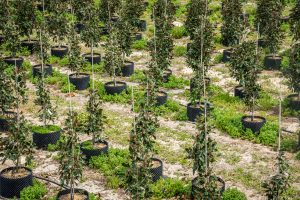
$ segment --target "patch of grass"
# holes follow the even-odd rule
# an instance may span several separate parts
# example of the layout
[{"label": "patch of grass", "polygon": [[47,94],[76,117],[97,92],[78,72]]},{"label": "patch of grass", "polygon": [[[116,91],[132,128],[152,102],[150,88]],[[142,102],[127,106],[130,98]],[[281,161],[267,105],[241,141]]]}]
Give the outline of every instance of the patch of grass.
[{"label": "patch of grass", "polygon": [[39,182],[35,180],[34,181],[33,186],[30,186],[23,189],[20,194],[20,200],[38,200],[43,199],[43,197],[47,194],[47,190],[45,184]]},{"label": "patch of grass", "polygon": [[165,118],[180,121],[185,121],[187,120],[186,107],[182,106],[177,102],[172,100],[168,100],[165,104],[156,108],[156,111],[159,116],[163,116]]},{"label": "patch of grass", "polygon": [[177,77],[173,75],[171,75],[168,82],[162,84],[162,87],[170,89],[183,89],[187,86],[189,86],[189,80],[186,79],[182,77]]},{"label": "patch of grass", "polygon": [[[94,64],[94,72],[100,73],[100,74],[104,72],[104,63],[103,61],[98,64]],[[88,72],[92,72],[92,67],[91,63],[87,62],[86,62],[84,66],[83,71]]]},{"label": "patch of grass", "polygon": [[147,47],[147,40],[143,39],[142,40],[138,40],[133,43],[131,47],[133,48],[131,49],[140,50],[145,50]]},{"label": "patch of grass", "polygon": [[146,77],[143,71],[139,70],[134,70],[134,74],[128,79],[132,82],[142,82],[146,80]]},{"label": "patch of grass", "polygon": [[180,39],[188,35],[186,28],[183,26],[176,26],[172,29],[171,33],[173,37],[173,38],[178,39]]},{"label": "patch of grass", "polygon": [[32,126],[32,131],[36,133],[43,134],[47,134],[59,131],[62,129],[58,126],[54,125],[47,125],[45,126]]},{"label": "patch of grass", "polygon": [[185,46],[175,46],[174,50],[173,51],[174,56],[178,57],[185,56],[187,52],[187,47]]},{"label": "patch of grass", "polygon": [[222,53],[218,53],[213,59],[212,64],[217,64],[221,63],[223,58],[223,54]]},{"label": "patch of grass", "polygon": [[258,97],[257,102],[259,109],[263,111],[267,111],[271,109],[279,104],[278,100],[275,99],[267,93],[263,91],[261,93],[260,91],[259,98]]},{"label": "patch of grass", "polygon": [[235,188],[230,188],[226,190],[223,194],[223,200],[247,200],[247,199],[246,195],[242,192]]}]

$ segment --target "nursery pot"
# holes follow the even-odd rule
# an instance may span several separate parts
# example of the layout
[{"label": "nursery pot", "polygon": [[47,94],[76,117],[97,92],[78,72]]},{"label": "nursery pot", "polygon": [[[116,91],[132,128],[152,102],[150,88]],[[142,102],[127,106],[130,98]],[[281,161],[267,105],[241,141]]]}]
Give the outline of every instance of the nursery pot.
[{"label": "nursery pot", "polygon": [[38,41],[36,40],[25,40],[21,42],[21,46],[28,49],[28,50],[32,55],[36,49],[38,45]]},{"label": "nursery pot", "polygon": [[15,173],[15,177],[11,177],[11,172],[16,169],[18,168],[16,167],[10,167],[5,169],[0,172],[0,196],[7,198],[20,197],[20,191],[26,187],[34,185],[33,184],[33,179],[32,170],[28,168],[24,167],[18,167],[19,171]]},{"label": "nursery pot", "polygon": [[0,35],[0,44],[2,44],[3,43],[5,38],[4,37],[3,35]]},{"label": "nursery pot", "polygon": [[[187,106],[187,112],[188,120],[192,122],[195,122],[198,116],[199,116],[203,113],[204,115],[204,109],[205,103],[203,102],[199,103],[199,101],[196,105],[192,105],[190,102]],[[208,113],[211,108],[212,107],[211,103],[207,102],[207,111]]]},{"label": "nursery pot", "polygon": [[282,59],[283,58],[277,55],[267,55],[264,60],[264,65],[266,69],[273,70],[279,70],[281,66]]},{"label": "nursery pot", "polygon": [[231,48],[229,49],[223,50],[223,59],[222,60],[225,64],[225,62],[229,62],[230,60],[230,58],[233,52],[233,49]]},{"label": "nursery pot", "polygon": [[234,96],[236,97],[240,97],[238,98],[243,99],[245,97],[245,93],[243,87],[239,85],[240,86],[236,86],[234,89]]},{"label": "nursery pot", "polygon": [[249,18],[249,14],[247,13],[242,13],[244,14],[240,14],[240,19],[244,21],[247,21]]},{"label": "nursery pot", "polygon": [[53,46],[51,49],[51,55],[54,56],[61,58],[65,57],[67,55],[68,51],[68,47],[66,46],[59,46],[61,47],[57,46]]},{"label": "nursery pot", "polygon": [[45,148],[47,148],[49,144],[56,144],[60,138],[61,134],[61,130],[57,131],[56,131],[45,134],[46,133],[41,133],[33,131],[33,142],[38,149]]},{"label": "nursery pot", "polygon": [[16,116],[17,117],[15,112],[6,112],[3,114],[7,117],[0,118],[0,131],[8,131],[10,128],[10,123],[14,120],[16,120]]},{"label": "nursery pot", "polygon": [[168,69],[166,69],[163,74],[163,81],[164,83],[168,82],[170,77],[172,74],[172,70]]},{"label": "nursery pot", "polygon": [[253,121],[251,120],[251,116],[243,116],[241,120],[242,124],[245,129],[252,129],[250,130],[254,133],[259,133],[260,131],[260,130],[266,122],[266,119],[263,117],[258,116],[254,116]]},{"label": "nursery pot", "polygon": [[109,30],[107,26],[102,26],[101,28],[100,26],[101,32],[101,34],[104,35],[108,35],[109,34]]},{"label": "nursery pot", "polygon": [[134,39],[132,40],[139,41],[137,40],[142,40],[142,34],[140,33],[134,33],[132,37]]},{"label": "nursery pot", "polygon": [[16,63],[16,67],[19,68],[21,67],[24,61],[25,60],[21,57],[17,57],[15,58],[11,57],[8,57],[4,58],[4,61],[5,63],[14,67]]},{"label": "nursery pot", "polygon": [[81,33],[81,32],[84,28],[85,27],[84,24],[80,23],[75,24],[75,27],[74,27],[76,31],[78,34]]},{"label": "nursery pot", "polygon": [[147,24],[145,20],[139,20],[137,27],[138,27],[138,30],[143,32],[146,31],[147,27]]},{"label": "nursery pot", "polygon": [[[219,177],[216,177],[217,179],[219,189],[221,196],[224,193],[225,189],[225,181]],[[191,196],[191,200],[197,199],[196,196],[195,192],[194,192],[197,188],[196,183],[196,179],[198,178],[194,178],[192,181]]]},{"label": "nursery pot", "polygon": [[90,83],[90,76],[88,74],[84,73],[80,73],[78,74],[74,73],[74,74],[69,75],[70,82],[74,85],[75,85],[76,89],[79,90],[84,90],[88,88]]},{"label": "nursery pot", "polygon": [[[89,194],[86,190],[80,189],[74,189],[75,200],[78,199],[82,199],[87,200],[91,199],[89,198]],[[58,193],[57,196],[56,200],[66,199],[67,198],[68,200],[68,197],[65,196],[70,196],[71,190],[69,189],[65,190],[63,190]],[[77,195],[77,199],[76,197]],[[84,197],[81,197],[82,196]]]},{"label": "nursery pot", "polygon": [[132,74],[133,76],[134,70],[134,63],[129,61],[125,61],[124,66],[123,64],[121,71],[122,69],[122,76],[127,77],[131,76]]},{"label": "nursery pot", "polygon": [[158,181],[162,176],[163,178],[163,162],[159,159],[155,158],[151,158],[152,162],[152,166],[150,170],[150,172],[152,176],[152,181],[154,182]]},{"label": "nursery pot", "polygon": [[262,39],[258,39],[258,46],[264,48],[266,47],[266,40],[261,38]]},{"label": "nursery pot", "polygon": [[92,149],[90,149],[84,148],[83,142],[81,145],[81,150],[84,155],[85,155],[87,160],[88,160],[92,157],[94,156],[98,156],[102,154],[107,154],[108,152],[109,146],[108,142],[104,140],[105,141],[96,141],[95,145],[96,147]]},{"label": "nursery pot", "polygon": [[93,53],[93,59],[91,53],[89,54],[83,54],[84,59],[88,62],[92,64],[92,60],[93,62],[93,64],[99,64],[101,61],[101,54],[97,53]]},{"label": "nursery pot", "polygon": [[156,99],[156,105],[159,106],[164,105],[167,101],[168,95],[167,93],[163,91],[159,91],[157,94]]},{"label": "nursery pot", "polygon": [[298,94],[292,94],[288,96],[288,99],[290,108],[292,108],[294,110],[300,110],[300,99]]},{"label": "nursery pot", "polygon": [[106,93],[111,95],[123,93],[122,92],[125,90],[126,90],[127,86],[128,85],[124,82],[116,81],[116,85],[115,86],[113,81],[112,81],[110,82],[105,83],[105,85],[104,85]]},{"label": "nursery pot", "polygon": [[[34,77],[39,76],[43,75],[42,74],[42,65],[40,64],[36,65],[35,64],[32,68],[32,73]],[[44,64],[43,68],[44,76],[51,76],[52,74],[52,65],[48,64]]]},{"label": "nursery pot", "polygon": [[119,19],[119,17],[117,16],[112,16],[111,19],[112,22],[117,22]]}]

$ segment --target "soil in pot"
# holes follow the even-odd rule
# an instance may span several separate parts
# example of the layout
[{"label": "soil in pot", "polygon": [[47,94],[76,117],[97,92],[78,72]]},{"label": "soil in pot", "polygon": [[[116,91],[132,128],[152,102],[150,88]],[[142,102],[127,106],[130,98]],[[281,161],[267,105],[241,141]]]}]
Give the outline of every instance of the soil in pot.
[{"label": "soil in pot", "polygon": [[58,126],[52,125],[48,125],[46,126],[34,126],[32,127],[33,137],[33,142],[37,147],[38,148],[47,148],[49,144],[56,144],[60,138],[61,132],[61,128]]},{"label": "soil in pot", "polygon": [[[39,76],[43,75],[42,74],[42,65],[40,64],[38,65],[34,65],[32,68],[32,73],[34,77]],[[48,64],[44,65],[44,67],[43,72],[44,70],[44,76],[51,76],[52,74],[52,65]]]},{"label": "soil in pot", "polygon": [[[89,200],[89,194],[86,190],[78,189],[74,189],[74,200]],[[57,196],[57,200],[71,200],[70,191],[70,189],[66,190],[64,190],[59,192]]]},{"label": "soil in pot", "polygon": [[300,110],[300,98],[298,94],[293,94],[288,96],[289,103],[289,107],[293,109],[294,110]]},{"label": "soil in pot", "polygon": [[223,50],[223,56],[222,60],[225,64],[225,62],[229,62],[230,60],[231,54],[233,53],[233,49],[225,49],[227,50]]},{"label": "soil in pot", "polygon": [[6,57],[5,59],[4,57],[4,62],[9,65],[14,67],[16,65],[17,68],[21,68],[24,61],[24,59],[20,57],[12,58],[14,57]]},{"label": "soil in pot", "polygon": [[163,91],[159,91],[158,93],[157,91],[156,102],[156,106],[160,106],[165,104],[167,101],[168,95],[167,93]]},{"label": "soil in pot", "polygon": [[118,94],[122,93],[127,88],[127,84],[124,82],[116,81],[116,85],[112,80],[111,82],[104,83],[106,84],[104,85],[106,93],[111,95]]},{"label": "soil in pot", "polygon": [[69,78],[71,83],[75,86],[77,90],[84,90],[88,88],[90,83],[90,76],[88,74],[82,73],[78,73],[80,74],[70,74]]},{"label": "soil in pot", "polygon": [[32,171],[28,168],[23,167],[19,167],[17,171],[14,171],[18,168],[14,167],[10,167],[5,169],[1,171],[0,176],[0,195],[6,198],[20,197],[20,193],[23,188],[33,185],[32,176]]},{"label": "soil in pot", "polygon": [[92,60],[93,62],[93,64],[99,64],[101,61],[101,54],[97,53],[94,53],[93,55],[93,59],[91,54],[84,54],[83,56],[85,60],[91,64],[92,64]]},{"label": "soil in pot", "polygon": [[279,70],[281,66],[282,59],[283,58],[277,55],[267,55],[264,60],[264,63],[265,69],[272,70]]},{"label": "soil in pot", "polygon": [[51,48],[51,55],[54,56],[61,58],[65,57],[67,55],[68,51],[68,47],[66,46],[59,46],[61,47],[57,46],[55,46]]},{"label": "soil in pot", "polygon": [[124,64],[124,65],[121,70],[122,70],[122,76],[127,77],[131,77],[129,76],[133,75],[134,71],[134,63],[132,62],[126,61]]},{"label": "soil in pot", "polygon": [[254,116],[253,118],[253,120],[251,116],[244,116],[243,118],[242,116],[241,122],[242,120],[242,124],[245,129],[249,129],[254,133],[259,133],[260,131],[260,130],[266,122],[266,119],[262,117],[258,116]]}]

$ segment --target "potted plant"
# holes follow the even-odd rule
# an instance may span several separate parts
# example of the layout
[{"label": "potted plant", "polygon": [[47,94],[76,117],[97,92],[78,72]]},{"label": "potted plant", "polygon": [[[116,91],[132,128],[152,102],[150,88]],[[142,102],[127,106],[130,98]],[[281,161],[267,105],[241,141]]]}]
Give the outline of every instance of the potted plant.
[{"label": "potted plant", "polygon": [[108,26],[109,21],[113,20],[113,21],[117,20],[116,12],[120,9],[121,4],[121,0],[102,0],[99,5],[99,14],[100,20],[107,24]]},{"label": "potted plant", "polygon": [[232,54],[229,66],[230,67],[230,71],[232,78],[233,76],[238,83],[238,84],[239,85],[234,88],[234,96],[238,97],[242,99],[246,95],[244,94],[245,82],[245,75],[246,77],[248,73],[256,64],[256,47],[254,43],[252,42],[243,42],[242,44],[235,48]]},{"label": "potted plant", "polygon": [[57,45],[52,47],[51,50],[51,55],[61,58],[67,55],[68,53],[68,47],[62,44],[64,40],[66,35],[68,35],[68,23],[66,10],[67,6],[67,1],[54,0],[49,2],[47,18],[47,25],[48,23],[47,30],[48,32],[53,39],[54,41]]},{"label": "potted plant", "polygon": [[76,18],[76,22],[74,27],[77,33],[81,33],[85,27],[84,22],[87,14],[89,14],[87,11],[94,5],[92,1],[90,0],[83,0],[79,1],[75,0],[70,2],[70,6],[72,7],[74,14]]},{"label": "potted plant", "polygon": [[[254,133],[259,133],[260,130],[266,122],[266,118],[259,116],[254,116],[254,112],[255,102],[258,97],[260,89],[260,87],[257,83],[258,76],[257,57],[253,62],[249,62],[250,66],[247,66],[251,68],[249,68],[244,77],[244,101],[246,105],[251,113],[251,115],[249,116],[243,116],[241,120],[242,124],[245,129],[250,129]],[[255,55],[256,58],[257,56],[255,43],[244,43],[241,47],[247,50],[249,55]]]},{"label": "potted plant", "polygon": [[66,126],[65,130],[65,134],[63,136],[63,143],[60,143],[59,162],[60,163],[59,170],[61,183],[64,185],[68,185],[70,189],[60,191],[57,195],[57,200],[68,199],[73,200],[78,199],[89,200],[89,193],[85,190],[75,188],[75,187],[82,176],[82,166],[83,162],[80,151],[80,145],[78,144],[79,140],[77,132],[75,131],[78,126],[78,114],[72,110],[72,108],[70,105],[68,116],[65,123]]},{"label": "potted plant", "polygon": [[[68,66],[73,73],[69,75],[69,79],[71,83],[75,86],[77,90],[84,90],[88,88],[90,83],[90,77],[88,74],[84,73],[80,73],[80,69],[82,68],[84,64],[84,60],[82,59],[80,55],[81,53],[81,49],[79,45],[79,37],[76,33],[76,32],[72,25],[70,31],[70,35],[68,39],[70,44],[70,48],[68,56],[69,60],[69,64]],[[74,24],[74,22],[71,23]]]},{"label": "potted plant", "polygon": [[[195,177],[192,181],[191,199],[221,199],[221,196],[225,189],[225,182],[220,178],[213,174],[212,164],[215,160],[216,142],[212,140],[209,134],[211,129],[209,125],[207,117],[208,116],[206,111],[205,114],[198,117],[196,123],[198,131],[194,138],[194,143],[192,147],[187,149],[188,154],[188,158],[193,159],[193,173]],[[205,104],[205,109],[208,109],[207,105]]]},{"label": "potted plant", "polygon": [[34,10],[35,8],[35,1],[33,0],[30,0],[26,1],[18,1],[17,12],[17,24],[20,30],[20,34],[22,37],[26,36],[26,39],[21,42],[22,47],[24,47],[28,49],[31,54],[33,54],[33,53],[36,48],[38,41],[36,40],[31,39],[30,35],[31,36],[35,27],[35,22],[36,18]]},{"label": "potted plant", "polygon": [[300,64],[300,43],[298,42],[296,43],[295,43],[290,51],[289,62],[289,64],[286,70],[285,71],[285,75],[288,79],[289,83],[289,85],[294,92],[296,92],[296,94],[292,94],[288,96],[289,102],[290,107],[295,110],[300,110]]},{"label": "potted plant", "polygon": [[[197,117],[203,112],[203,107],[204,103],[203,101],[204,93],[204,89],[208,88],[209,79],[207,76],[207,74],[210,58],[213,47],[212,41],[213,39],[213,29],[207,17],[208,12],[204,10],[198,16],[199,21],[199,25],[197,26],[193,35],[193,39],[190,45],[190,48],[187,54],[187,62],[190,68],[192,68],[194,72],[194,76],[191,80],[191,87],[190,89],[191,93],[190,98],[190,102],[187,106],[187,113],[189,121],[195,122]],[[209,105],[211,103],[205,102]],[[204,7],[207,9],[207,6]]]},{"label": "potted plant", "polygon": [[300,1],[296,1],[295,7],[293,8],[291,12],[290,17],[291,33],[292,31],[294,38],[293,36],[294,41],[299,41],[300,39]]},{"label": "potted plant", "polygon": [[122,58],[122,53],[119,42],[118,41],[118,31],[116,26],[117,25],[110,22],[109,29],[110,31],[109,40],[105,47],[105,62],[104,66],[106,70],[113,79],[114,80],[106,83],[105,84],[105,89],[107,93],[111,95],[118,94],[122,93],[125,89],[126,91],[127,86],[125,82],[117,81],[116,78],[116,74],[120,74],[121,72],[121,67],[123,63]]},{"label": "potted plant", "polygon": [[[26,167],[31,163],[32,155],[32,142],[29,137],[30,131],[28,124],[24,117],[20,111],[21,104],[26,102],[26,90],[25,73],[16,67],[13,75],[14,81],[14,86],[13,91],[14,101],[13,106],[16,111],[16,120],[12,121],[10,125],[8,136],[1,139],[1,147],[3,147],[0,154],[1,160],[4,162],[9,159],[15,164],[15,166],[3,169],[0,173],[0,196],[7,198],[20,197],[20,193],[23,188],[33,185],[32,178],[32,170]],[[20,157],[24,156],[26,161],[24,167]]]},{"label": "potted plant", "polygon": [[7,15],[8,11],[7,11],[9,7],[8,5],[8,1],[4,1],[3,0],[2,5],[0,8],[0,43],[1,45],[4,41],[4,35],[5,25],[7,21]]},{"label": "potted plant", "polygon": [[[50,64],[46,64],[48,60],[49,56],[48,52],[50,48],[49,37],[48,32],[47,34],[46,26],[45,11],[43,10],[42,12],[38,12],[36,16],[36,25],[37,33],[39,37],[38,45],[35,47],[38,47],[39,51],[35,51],[41,63],[41,64],[34,65],[32,68],[32,74],[34,77],[39,76],[51,76],[52,74],[52,65]],[[42,5],[44,9],[44,4],[42,4]]]},{"label": "potted plant", "polygon": [[[47,148],[49,144],[56,144],[60,137],[61,133],[61,128],[58,126],[48,123],[50,122],[54,123],[54,121],[57,115],[55,108],[53,107],[51,103],[49,91],[46,87],[45,83],[44,82],[44,75],[38,77],[38,82],[37,89],[36,93],[37,97],[34,101],[36,105],[40,106],[41,108],[39,111],[39,117],[40,121],[44,124],[40,125],[37,125],[32,127],[33,135],[33,141],[35,145],[39,148]],[[43,73],[43,67],[42,69],[42,75]]]},{"label": "potted plant", "polygon": [[277,55],[281,41],[283,37],[283,33],[281,29],[282,19],[281,21],[282,12],[284,7],[281,0],[258,0],[258,10],[256,22],[259,26],[259,31],[265,40],[265,44],[270,54],[265,57],[264,61],[264,65],[266,69],[279,69],[281,65],[282,58],[278,55]]},{"label": "potted plant", "polygon": [[[129,147],[129,151],[130,165],[128,171],[126,175],[126,185],[130,193],[131,199],[145,199],[150,197],[150,183],[157,180],[162,177],[163,173],[162,169],[163,169],[162,161],[157,158],[153,159],[154,146],[155,140],[155,132],[158,127],[158,123],[157,118],[154,113],[155,96],[153,95],[155,94],[153,82],[148,81],[148,87],[146,88],[147,94],[141,102],[139,106],[139,114],[136,116],[134,116],[133,128],[130,133]],[[134,96],[132,99],[132,109],[134,109]]]},{"label": "potted plant", "polygon": [[85,9],[84,16],[82,19],[81,24],[82,22],[85,28],[82,30],[81,37],[86,46],[90,48],[90,52],[86,54],[83,55],[84,59],[93,65],[94,64],[99,64],[101,61],[101,54],[99,53],[95,53],[93,50],[94,47],[97,47],[101,37],[101,30],[99,25],[100,23],[98,15],[99,10],[95,8],[94,4],[89,4]]}]

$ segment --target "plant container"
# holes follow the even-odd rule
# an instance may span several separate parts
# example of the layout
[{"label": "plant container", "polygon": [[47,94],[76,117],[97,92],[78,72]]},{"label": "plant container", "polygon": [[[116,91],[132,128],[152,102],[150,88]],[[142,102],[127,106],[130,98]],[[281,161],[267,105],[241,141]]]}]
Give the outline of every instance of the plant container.
[{"label": "plant container", "polygon": [[67,55],[68,51],[68,47],[66,46],[53,46],[51,49],[51,55],[54,56],[61,58],[65,57]]},{"label": "plant container", "polygon": [[243,21],[248,21],[249,18],[249,14],[247,13],[242,13],[244,14],[240,14],[240,19]]},{"label": "plant container", "polygon": [[88,88],[90,84],[90,75],[85,73],[78,73],[80,74],[75,73],[74,74],[70,74],[69,76],[70,82],[71,83],[75,86],[77,90],[84,90]]},{"label": "plant container", "polygon": [[155,182],[159,180],[159,179],[163,177],[163,163],[160,159],[156,158],[151,158],[152,162],[152,168],[151,166],[150,172],[152,176],[152,181]]},{"label": "plant container", "polygon": [[3,35],[0,35],[0,44],[2,44],[3,43],[5,39]]},{"label": "plant container", "polygon": [[29,54],[33,54],[36,49],[38,48],[38,44],[39,44],[37,40],[24,40],[21,42],[21,46],[25,48],[27,48],[27,50],[31,53]]},{"label": "plant container", "polygon": [[25,60],[21,57],[15,57],[17,58],[9,57],[5,57],[3,61],[7,64],[13,66],[13,67],[16,66],[17,68],[21,68],[24,61]]},{"label": "plant container", "polygon": [[111,19],[112,22],[117,22],[119,19],[119,17],[117,16],[112,16]]},{"label": "plant container", "polygon": [[[80,189],[74,189],[74,200],[78,200],[76,199],[83,200],[88,200],[90,199],[89,194],[86,190]],[[71,190],[70,189],[66,189],[68,190],[63,190],[58,193],[56,199],[57,200],[61,200],[72,199],[67,197],[70,196],[71,192]]]},{"label": "plant container", "polygon": [[168,69],[166,69],[163,74],[163,81],[164,83],[168,82],[170,77],[172,74],[172,70]]},{"label": "plant container", "polygon": [[168,95],[167,93],[163,91],[159,91],[157,94],[156,99],[156,105],[159,106],[164,105],[167,101]]},{"label": "plant container", "polygon": [[[39,65],[34,65],[32,68],[32,73],[34,77],[41,76],[42,74],[42,64],[37,64]],[[47,76],[51,76],[52,74],[52,65],[48,64],[44,64],[43,71],[44,71],[44,75],[45,77]]]},{"label": "plant container", "polygon": [[290,16],[282,16],[281,19],[282,22],[285,23],[289,23],[290,21]]},{"label": "plant container", "polygon": [[85,24],[80,23],[76,23],[74,28],[75,28],[76,31],[79,35],[81,33],[85,26],[83,25]]},{"label": "plant container", "polygon": [[83,54],[84,59],[91,64],[92,64],[92,60],[93,62],[93,64],[99,64],[101,61],[101,54],[97,53],[93,53],[93,59],[91,53],[89,54]]},{"label": "plant container", "polygon": [[132,40],[139,41],[137,40],[142,40],[142,38],[143,38],[141,33],[134,33],[132,37],[134,39]]},{"label": "plant container", "polygon": [[133,75],[134,71],[134,63],[129,61],[125,61],[124,66],[123,64],[121,71],[122,69],[122,76],[127,77],[131,77],[129,76]]},{"label": "plant container", "polygon": [[[220,189],[219,189],[221,196],[224,193],[225,189],[225,181],[219,177],[216,177],[218,183],[217,184]],[[197,199],[194,192],[197,188],[196,184],[197,178],[194,178],[192,181],[191,196],[191,200]]]},{"label": "plant container", "polygon": [[[105,141],[96,141],[95,146],[94,144],[93,148],[85,148],[84,143],[81,144],[81,150],[83,154],[84,156],[85,154],[85,156],[88,161],[91,157],[96,156],[98,156],[102,154],[107,154],[109,149],[109,145],[107,141],[103,140]],[[89,141],[87,142],[91,142],[93,141]]]},{"label": "plant container", "polygon": [[138,27],[138,30],[143,32],[146,31],[147,27],[147,24],[145,20],[139,20],[137,27]]},{"label": "plant container", "polygon": [[264,117],[256,116],[253,117],[253,121],[251,116],[243,116],[241,120],[242,124],[245,130],[246,129],[252,129],[250,130],[254,133],[259,133],[261,129],[266,122],[266,119]]},{"label": "plant container", "polygon": [[273,70],[279,70],[281,66],[282,58],[281,56],[275,55],[267,55],[264,60],[264,65],[266,69]]},{"label": "plant container", "polygon": [[[33,179],[32,170],[28,168],[24,167],[11,167],[3,169],[0,173],[0,196],[7,198],[11,198],[18,197],[19,199],[21,190],[25,188],[25,187],[32,186],[33,184]],[[11,175],[14,170],[18,170],[18,172],[15,172],[14,176]]]},{"label": "plant container", "polygon": [[289,107],[293,109],[294,110],[300,110],[300,95],[298,94],[292,94],[288,96]]},{"label": "plant container", "polygon": [[[190,102],[187,106],[187,111],[188,121],[195,122],[198,116],[199,116],[203,113],[204,115],[204,111],[205,103],[203,102],[199,103],[198,101],[195,106],[194,104],[193,106]],[[207,112],[209,112],[212,107],[211,103],[207,102]]]},{"label": "plant container", "polygon": [[10,112],[5,112],[3,116],[0,116],[0,131],[4,132],[9,131],[11,122],[14,122],[12,121],[16,120],[17,116],[15,115],[18,115],[14,112],[12,112],[8,111]]},{"label": "plant container", "polygon": [[233,52],[233,49],[231,48],[229,49],[227,49],[223,50],[223,56],[222,61],[225,63],[230,61],[230,58]]},{"label": "plant container", "polygon": [[108,35],[109,33],[109,28],[106,26],[102,26],[101,28],[100,26],[101,32],[101,34],[104,35]]},{"label": "plant container", "polygon": [[49,144],[55,144],[59,141],[61,134],[61,130],[56,131],[51,132],[44,134],[46,133],[40,133],[36,131],[33,131],[33,142],[38,149],[45,149],[47,148]]},{"label": "plant container", "polygon": [[240,97],[238,98],[243,99],[245,96],[244,88],[241,86],[236,86],[234,89],[234,96],[236,97]]},{"label": "plant container", "polygon": [[258,46],[264,48],[266,47],[266,40],[261,38],[262,39],[258,39]]},{"label": "plant container", "polygon": [[127,86],[128,85],[124,82],[116,81],[116,86],[112,80],[111,82],[104,83],[106,84],[104,85],[106,93],[110,95],[120,94],[121,93],[125,90],[126,90]]}]

